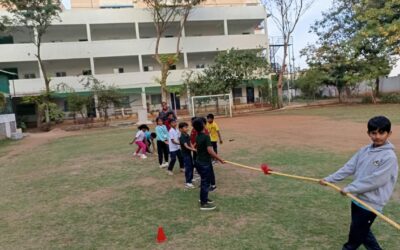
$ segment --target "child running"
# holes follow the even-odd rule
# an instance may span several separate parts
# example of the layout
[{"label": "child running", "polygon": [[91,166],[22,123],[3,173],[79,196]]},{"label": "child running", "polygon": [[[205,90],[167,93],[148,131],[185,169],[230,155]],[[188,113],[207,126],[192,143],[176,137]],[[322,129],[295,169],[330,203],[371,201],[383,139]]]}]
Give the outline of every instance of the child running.
[{"label": "child running", "polygon": [[208,198],[209,188],[210,190],[211,180],[212,158],[216,159],[222,163],[225,161],[219,157],[214,151],[212,146],[211,141],[209,136],[204,134],[205,127],[203,119],[197,119],[193,121],[193,126],[198,133],[196,138],[197,152],[196,163],[197,169],[201,177],[200,196],[200,210],[205,211],[212,210],[216,208],[212,200]]},{"label": "child running", "polygon": [[193,168],[192,150],[193,152],[197,151],[192,146],[190,142],[190,137],[188,133],[189,127],[188,129],[189,125],[185,122],[183,122],[179,124],[179,129],[181,134],[180,139],[180,143],[183,160],[183,162],[185,170],[185,187],[188,188],[194,188],[194,185],[192,184],[193,178],[193,173],[194,167]]},{"label": "child running", "polygon": [[[360,149],[343,167],[333,174],[320,181],[320,185],[326,185],[326,182],[334,183],[342,180],[349,176],[353,175],[355,179],[340,192],[344,195],[347,193],[352,193],[360,199],[372,207],[381,212],[392,195],[398,176],[398,163],[394,147],[388,140],[392,133],[390,120],[383,116],[378,116],[369,120],[368,125],[368,134],[371,139],[372,143]],[[372,249],[377,250],[381,249],[375,237],[370,229],[376,217],[376,215],[360,204],[353,200],[351,206],[351,222],[348,240],[343,246],[343,250],[354,250],[363,245],[368,249]]]},{"label": "child running", "polygon": [[[169,134],[167,129],[165,125],[163,125],[163,120],[159,117],[155,119],[157,124],[156,129],[156,133],[157,147],[158,157],[160,168],[164,168],[168,167],[169,151],[168,140],[169,142]],[[163,157],[165,162],[163,164]]]},{"label": "child running", "polygon": [[177,125],[177,121],[173,119],[170,121],[171,128],[169,131],[169,142],[170,160],[167,172],[169,175],[173,175],[173,169],[176,162],[176,158],[178,158],[181,172],[183,172],[184,171],[182,154],[181,153],[179,138],[179,133],[176,129]]},{"label": "child running", "polygon": [[[146,153],[146,144],[144,143],[145,137],[145,132],[148,128],[148,126],[146,125],[141,125],[138,127],[139,131],[136,134],[135,138],[129,143],[132,144],[135,142],[136,145],[138,145],[138,148],[134,154],[134,156],[139,156],[143,159],[145,159],[147,158]],[[140,152],[141,150],[141,154]]]}]

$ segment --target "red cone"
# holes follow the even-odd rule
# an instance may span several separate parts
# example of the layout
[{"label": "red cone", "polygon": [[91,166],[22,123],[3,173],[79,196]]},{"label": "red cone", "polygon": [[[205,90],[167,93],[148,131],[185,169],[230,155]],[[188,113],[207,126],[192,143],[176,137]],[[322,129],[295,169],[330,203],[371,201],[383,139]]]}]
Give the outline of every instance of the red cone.
[{"label": "red cone", "polygon": [[162,227],[160,226],[158,229],[157,239],[157,243],[162,243],[166,241],[167,239]]}]

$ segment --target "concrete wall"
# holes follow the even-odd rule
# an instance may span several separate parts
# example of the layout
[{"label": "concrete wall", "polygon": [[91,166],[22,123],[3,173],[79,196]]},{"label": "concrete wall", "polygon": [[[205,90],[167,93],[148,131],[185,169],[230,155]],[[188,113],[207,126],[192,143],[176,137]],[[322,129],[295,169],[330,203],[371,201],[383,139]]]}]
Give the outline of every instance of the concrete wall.
[{"label": "concrete wall", "polygon": [[380,78],[380,91],[384,93],[396,92],[400,92],[400,76],[396,76],[392,77],[384,77]]},{"label": "concrete wall", "polygon": [[11,134],[16,132],[16,121],[15,114],[3,114],[5,115],[0,115],[0,138],[2,137],[11,138]]},{"label": "concrete wall", "polygon": [[138,58],[137,56],[125,56],[127,57],[123,57],[101,58],[94,58],[95,69],[95,73],[98,74],[111,74],[116,73],[112,70],[115,68],[120,68],[120,67],[124,68],[124,73],[131,72],[139,72],[140,70]]},{"label": "concrete wall", "polygon": [[222,20],[218,21],[190,21],[186,23],[185,28],[185,35],[188,36],[209,36],[224,35],[224,22],[225,21]]},{"label": "concrete wall", "polygon": [[136,38],[135,27],[134,23],[120,23],[118,24],[94,24],[90,25],[92,42],[93,41],[106,40],[115,40],[130,39],[134,39]]},{"label": "concrete wall", "polygon": [[32,61],[34,62],[25,62],[5,63],[0,63],[0,69],[11,68],[17,68],[18,70],[18,78],[20,79],[24,79],[24,75],[27,74],[35,74],[36,78],[38,78],[40,77],[39,68],[37,61]]},{"label": "concrete wall", "polygon": [[45,43],[70,42],[78,42],[81,40],[86,40],[88,39],[87,34],[86,25],[58,25],[50,26],[47,31],[45,35],[43,37],[43,42]]},{"label": "concrete wall", "polygon": [[89,59],[75,59],[71,60],[56,60],[46,61],[45,63],[47,67],[47,71],[49,76],[51,77],[55,77],[56,76],[56,72],[66,72],[66,76],[75,76],[82,75],[84,69],[85,70],[90,70],[90,63]]}]

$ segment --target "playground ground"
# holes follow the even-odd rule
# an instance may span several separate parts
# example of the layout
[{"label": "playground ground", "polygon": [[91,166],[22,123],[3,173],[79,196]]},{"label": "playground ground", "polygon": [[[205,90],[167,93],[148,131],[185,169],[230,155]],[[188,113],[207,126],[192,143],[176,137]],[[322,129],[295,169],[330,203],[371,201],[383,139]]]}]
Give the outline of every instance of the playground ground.
[{"label": "playground ground", "polygon": [[[159,169],[155,156],[144,160],[132,159],[133,146],[127,145],[136,130],[132,127],[68,132],[57,130],[44,134],[33,134],[19,142],[0,142],[0,249],[339,249],[348,236],[350,200],[327,188],[310,183],[264,175],[228,165],[217,164],[216,168],[218,190],[210,196],[216,201],[217,209],[211,212],[198,211],[198,189],[187,191],[183,190],[183,174],[177,173],[172,178]],[[257,167],[264,162],[279,171],[319,178],[328,175],[340,167],[362,146],[369,142],[366,132],[366,122],[372,115],[385,114],[393,121],[393,133],[391,141],[400,149],[400,105],[355,105],[279,111],[218,120],[224,139],[224,144],[219,148],[224,159]],[[384,249],[398,249],[399,231],[377,218],[372,229]],[[394,196],[385,209],[385,215],[400,222],[400,187],[398,183]],[[155,240],[158,225],[163,227],[168,238],[166,243],[158,245]]]}]

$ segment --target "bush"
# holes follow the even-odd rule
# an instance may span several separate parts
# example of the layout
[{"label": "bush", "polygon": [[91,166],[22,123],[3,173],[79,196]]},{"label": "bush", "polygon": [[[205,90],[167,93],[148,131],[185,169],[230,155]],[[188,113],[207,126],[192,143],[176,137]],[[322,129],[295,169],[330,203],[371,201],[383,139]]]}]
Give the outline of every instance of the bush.
[{"label": "bush", "polygon": [[400,93],[392,93],[388,94],[385,94],[381,95],[380,99],[381,101],[381,103],[400,103]]},{"label": "bush", "polygon": [[361,103],[366,104],[371,104],[373,103],[373,99],[372,96],[366,96],[362,97]]}]

